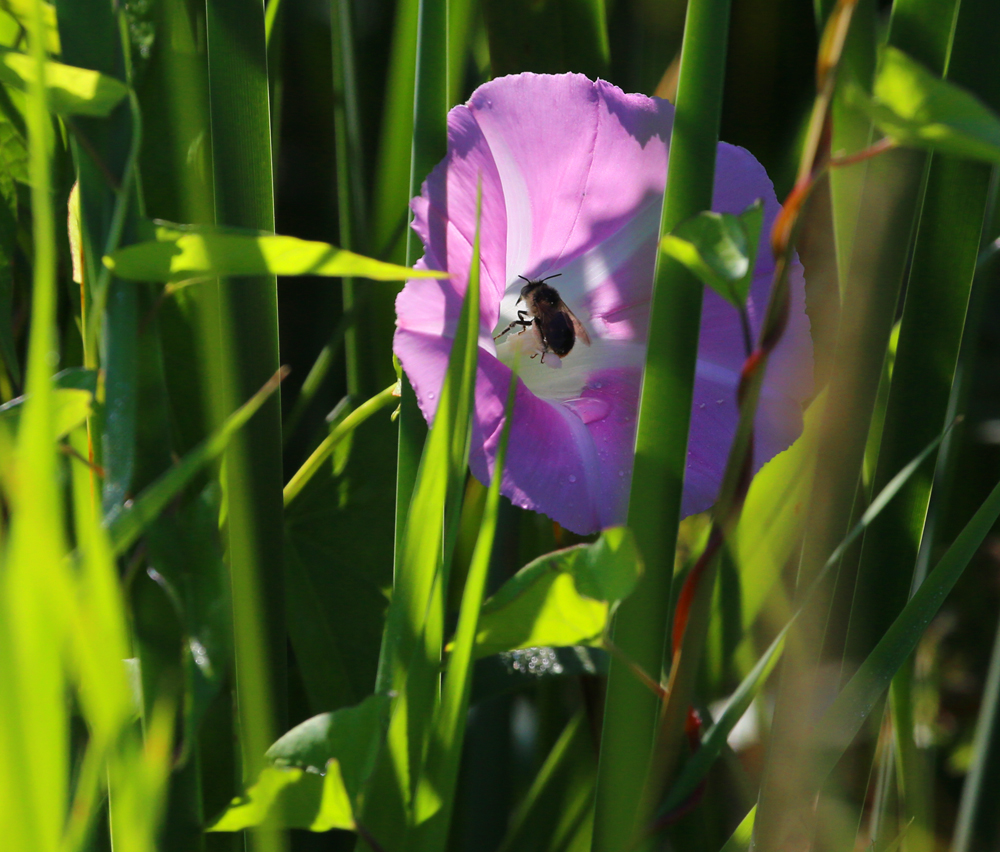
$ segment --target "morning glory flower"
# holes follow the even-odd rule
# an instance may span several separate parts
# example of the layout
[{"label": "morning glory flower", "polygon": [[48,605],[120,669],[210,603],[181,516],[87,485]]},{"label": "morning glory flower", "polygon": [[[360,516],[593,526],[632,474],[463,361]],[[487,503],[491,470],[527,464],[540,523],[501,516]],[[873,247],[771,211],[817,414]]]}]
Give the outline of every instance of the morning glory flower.
[{"label": "morning glory flower", "polygon": [[[470,463],[473,474],[485,483],[491,477],[513,362],[519,360],[519,379],[501,491],[518,506],[542,512],[572,531],[584,534],[625,521],[631,475],[638,401],[647,335],[650,295],[673,109],[667,101],[623,92],[611,84],[577,75],[524,74],[495,79],[477,89],[467,104],[453,108],[448,115],[448,152],[413,201],[414,227],[426,250],[416,267],[449,270],[450,280],[410,279],[398,297],[394,346],[427,421],[433,420],[467,284],[476,219],[477,181],[482,181],[479,353]],[[703,511],[715,501],[737,420],[736,390],[745,355],[737,311],[712,291],[705,292],[683,502],[685,515]],[[801,266],[791,271],[791,314],[787,329],[771,358],[757,416],[754,468],[787,447],[801,431],[801,407],[812,392],[812,356]],[[743,148],[719,144],[713,210],[737,214],[760,197],[764,203],[764,223],[748,308],[752,327],[757,332],[774,268],[766,237],[780,208],[764,168]],[[579,339],[562,359],[546,348],[538,330],[518,325],[494,341],[527,307],[518,301],[525,282],[558,274],[548,282],[584,328],[590,345]]]}]

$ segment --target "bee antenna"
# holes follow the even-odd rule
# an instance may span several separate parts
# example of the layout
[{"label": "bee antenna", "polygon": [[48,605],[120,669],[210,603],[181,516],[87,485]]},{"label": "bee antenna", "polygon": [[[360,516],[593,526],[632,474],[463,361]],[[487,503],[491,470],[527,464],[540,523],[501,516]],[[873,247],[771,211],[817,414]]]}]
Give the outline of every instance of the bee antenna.
[{"label": "bee antenna", "polygon": [[529,279],[522,275],[518,275],[518,277],[525,281],[531,284],[530,279]]},{"label": "bee antenna", "polygon": [[556,273],[540,280],[543,282],[549,280],[556,277],[560,277],[562,273]]}]

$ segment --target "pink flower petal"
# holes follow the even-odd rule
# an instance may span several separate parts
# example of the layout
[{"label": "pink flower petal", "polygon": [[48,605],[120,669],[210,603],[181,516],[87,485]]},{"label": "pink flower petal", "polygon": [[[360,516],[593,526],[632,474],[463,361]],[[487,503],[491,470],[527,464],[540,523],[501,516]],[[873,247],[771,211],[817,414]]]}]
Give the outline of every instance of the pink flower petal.
[{"label": "pink flower petal", "polygon": [[[433,420],[467,281],[475,223],[476,184],[483,186],[480,347],[470,465],[483,482],[491,476],[513,358],[540,352],[537,330],[515,327],[493,343],[526,306],[517,302],[525,278],[559,274],[551,283],[586,330],[592,344],[577,343],[565,357],[522,358],[503,491],[516,505],[543,512],[569,529],[584,534],[625,520],[651,285],[673,107],[664,101],[624,93],[607,83],[575,75],[519,75],[490,81],[449,114],[449,154],[427,179],[421,197],[414,200],[414,227],[427,249],[420,266],[442,268],[453,273],[447,281],[410,280],[398,298],[395,346],[428,422]],[[735,392],[744,354],[737,312],[714,293],[706,291],[683,506],[685,514],[704,510],[715,500],[737,419]],[[811,350],[800,267],[792,273],[792,309],[788,328],[771,361],[757,418],[755,469],[794,440],[801,429],[801,404],[811,393]],[[765,204],[764,226],[749,306],[755,332],[765,305],[773,266],[766,237],[780,208],[764,170],[744,149],[719,145],[714,209],[738,214],[760,196]]]}]

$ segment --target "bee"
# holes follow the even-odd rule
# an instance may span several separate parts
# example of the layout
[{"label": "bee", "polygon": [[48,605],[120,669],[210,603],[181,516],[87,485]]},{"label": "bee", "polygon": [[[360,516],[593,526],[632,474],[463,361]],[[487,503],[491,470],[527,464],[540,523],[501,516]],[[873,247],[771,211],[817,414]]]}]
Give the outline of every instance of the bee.
[{"label": "bee", "polygon": [[551,352],[563,358],[572,350],[577,339],[590,346],[590,339],[582,324],[563,301],[556,289],[544,283],[562,274],[558,273],[539,280],[532,280],[519,275],[526,283],[522,289],[517,304],[524,302],[527,310],[518,310],[518,317],[493,338],[497,340],[520,325],[519,335],[533,326],[541,344],[541,364],[547,353]]}]

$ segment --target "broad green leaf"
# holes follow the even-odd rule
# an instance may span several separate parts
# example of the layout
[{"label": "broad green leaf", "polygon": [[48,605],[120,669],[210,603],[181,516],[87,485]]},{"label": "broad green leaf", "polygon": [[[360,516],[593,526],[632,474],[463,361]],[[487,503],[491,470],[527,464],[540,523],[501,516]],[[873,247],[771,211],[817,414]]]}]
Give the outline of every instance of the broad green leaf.
[{"label": "broad green leaf", "polygon": [[336,760],[339,765],[343,783],[351,801],[356,800],[375,763],[388,719],[391,696],[380,694],[367,696],[360,704],[315,716],[294,727],[275,742],[267,751],[267,757],[278,766],[290,766],[321,773],[330,760]]},{"label": "broad green leaf", "polygon": [[802,433],[792,446],[766,463],[752,481],[737,528],[730,545],[739,570],[741,589],[742,628],[746,629],[753,623],[771,589],[800,542],[803,528],[805,503],[810,495],[816,458],[815,451],[825,398],[824,391],[813,402],[805,413]]},{"label": "broad green leaf", "polygon": [[[115,78],[90,70],[50,61],[45,64],[45,80],[50,110],[65,116],[76,115],[102,117],[108,115],[129,92],[125,84]],[[20,90],[27,90],[35,76],[35,65],[29,56],[7,48],[0,48],[0,81]]]},{"label": "broad green leaf", "polygon": [[973,159],[1000,162],[1000,117],[964,88],[940,79],[920,64],[895,47],[887,46],[882,51],[881,62],[870,101],[860,89],[855,88],[851,94],[854,102],[866,109],[878,128],[901,145],[935,150]]},{"label": "broad green leaf", "polygon": [[661,250],[683,264],[707,286],[738,308],[743,308],[752,280],[752,273],[762,221],[763,206],[759,201],[738,216],[705,211],[681,223],[669,234],[661,240]]},{"label": "broad green leaf", "polygon": [[[51,3],[42,1],[37,4],[41,9],[45,32],[45,46],[48,53],[57,54],[61,53],[56,11],[55,7]],[[34,12],[36,4],[33,0],[2,0],[0,6],[16,19],[28,31],[33,30],[34,18]]]},{"label": "broad green leaf", "polygon": [[214,831],[235,831],[252,826],[263,825],[324,831],[334,828],[353,829],[353,802],[357,801],[364,783],[375,765],[388,717],[390,696],[372,694],[359,705],[319,715],[307,720],[286,733],[267,750],[267,757],[274,765],[266,767],[260,774],[256,783],[241,797],[237,798],[208,830]]},{"label": "broad green leaf", "polygon": [[338,277],[349,276],[384,281],[394,281],[415,278],[444,278],[448,273],[413,269],[368,258],[326,243],[270,234],[239,233],[228,229],[157,224],[154,240],[127,246],[104,258],[104,264],[120,278],[141,281],[174,282],[195,278],[223,276],[272,275],[292,276],[311,275]]},{"label": "broad green leaf", "polygon": [[528,564],[506,583],[483,606],[476,638],[475,656],[480,657],[513,649],[540,646],[600,645],[613,605],[625,598],[633,589],[642,572],[642,563],[632,534],[624,527],[606,529],[595,543],[579,545],[543,556]]},{"label": "broad green leaf", "polygon": [[242,797],[234,799],[228,810],[205,830],[212,832],[238,831],[255,826],[264,826],[276,828],[297,828],[320,832],[336,828],[352,830],[354,826],[353,810],[344,785],[339,764],[335,759],[326,764],[323,774],[297,768],[267,767],[262,771],[258,780]]}]

